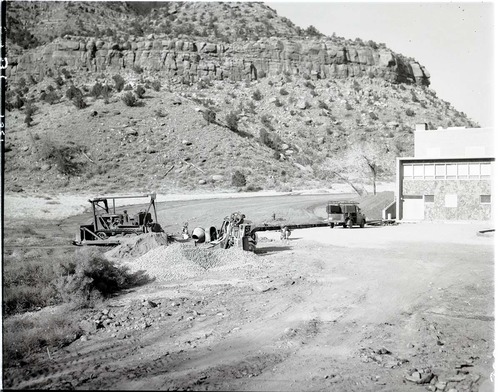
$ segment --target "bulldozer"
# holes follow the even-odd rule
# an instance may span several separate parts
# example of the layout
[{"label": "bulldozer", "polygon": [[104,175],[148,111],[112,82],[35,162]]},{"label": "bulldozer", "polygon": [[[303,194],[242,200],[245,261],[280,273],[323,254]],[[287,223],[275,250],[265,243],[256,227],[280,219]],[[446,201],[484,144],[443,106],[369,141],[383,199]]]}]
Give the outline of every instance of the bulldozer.
[{"label": "bulldozer", "polygon": [[[72,243],[77,246],[90,245],[112,246],[120,244],[120,240],[125,235],[135,235],[152,232],[164,232],[157,220],[156,205],[155,206],[156,193],[150,193],[143,195],[119,196],[102,196],[93,198],[88,200],[92,206],[92,222],[80,225],[79,229]],[[142,210],[131,216],[128,215],[127,210],[118,211],[116,205],[116,200],[133,199],[138,198],[149,198],[149,204],[146,210]]]}]

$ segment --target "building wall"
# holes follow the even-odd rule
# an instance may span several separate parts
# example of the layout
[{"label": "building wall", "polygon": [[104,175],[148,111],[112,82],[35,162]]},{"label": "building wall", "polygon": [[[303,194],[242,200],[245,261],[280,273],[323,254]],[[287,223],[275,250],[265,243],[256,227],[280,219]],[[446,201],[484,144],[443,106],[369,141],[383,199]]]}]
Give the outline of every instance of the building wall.
[{"label": "building wall", "polygon": [[419,158],[438,158],[443,157],[470,158],[491,157],[495,156],[494,145],[494,135],[493,128],[447,128],[449,129],[427,130],[416,130],[414,134],[414,157]]},{"label": "building wall", "polygon": [[[431,180],[403,179],[402,184],[402,197],[404,200],[405,195],[434,195],[434,202],[424,202],[424,220],[489,220],[491,217],[491,204],[481,204],[481,195],[492,195],[491,180]],[[451,207],[446,205],[447,195],[456,195],[457,203],[457,207]],[[453,196],[449,197],[448,201],[453,200]],[[403,219],[405,219],[403,208]]]}]

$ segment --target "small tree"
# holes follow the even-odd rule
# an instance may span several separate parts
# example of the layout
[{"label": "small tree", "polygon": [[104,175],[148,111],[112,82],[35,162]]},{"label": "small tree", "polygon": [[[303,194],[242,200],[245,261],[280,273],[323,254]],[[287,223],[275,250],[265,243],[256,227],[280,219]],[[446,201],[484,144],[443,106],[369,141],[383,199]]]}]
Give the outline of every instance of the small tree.
[{"label": "small tree", "polygon": [[122,100],[127,106],[132,107],[136,105],[137,104],[137,100],[136,96],[132,93],[131,92],[127,92],[122,96]]},{"label": "small tree", "polygon": [[252,94],[252,98],[257,101],[258,101],[262,100],[263,96],[259,89],[255,90]]},{"label": "small tree", "polygon": [[73,100],[74,98],[79,96],[82,97],[83,95],[82,91],[78,88],[73,85],[72,84],[66,92],[66,94],[65,94],[68,100]]},{"label": "small tree", "polygon": [[97,99],[102,93],[103,88],[102,84],[97,82],[98,83],[95,83],[91,90],[90,95]]},{"label": "small tree", "polygon": [[142,85],[138,85],[136,88],[135,92],[138,98],[142,99],[146,91],[144,87]]},{"label": "small tree", "polygon": [[212,110],[208,109],[204,111],[203,112],[203,118],[207,121],[207,125],[216,122],[216,113]]},{"label": "small tree", "polygon": [[232,176],[232,180],[231,182],[233,186],[242,187],[246,186],[246,178],[244,174],[237,170]]},{"label": "small tree", "polygon": [[123,89],[125,84],[125,80],[119,75],[114,75],[112,78],[115,83],[115,89],[119,92],[121,92]]},{"label": "small tree", "polygon": [[76,95],[72,100],[73,103],[75,107],[79,108],[77,109],[82,109],[86,107],[87,105],[84,100],[82,95]]},{"label": "small tree", "polygon": [[235,113],[231,111],[230,113],[226,115],[226,121],[227,125],[231,131],[236,132],[238,131],[238,121],[239,121],[238,117]]}]

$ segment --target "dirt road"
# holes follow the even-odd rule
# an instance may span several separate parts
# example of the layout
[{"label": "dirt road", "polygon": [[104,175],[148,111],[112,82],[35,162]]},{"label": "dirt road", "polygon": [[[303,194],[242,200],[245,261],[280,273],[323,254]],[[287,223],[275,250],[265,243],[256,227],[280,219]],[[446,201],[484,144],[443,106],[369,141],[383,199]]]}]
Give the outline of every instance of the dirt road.
[{"label": "dirt road", "polygon": [[[257,255],[237,251],[233,262],[219,268],[208,269],[205,274],[188,280],[158,281],[115,298],[84,316],[86,320],[99,320],[98,328],[71,345],[20,369],[10,369],[7,386],[24,388],[127,389],[133,390],[176,389],[209,390],[337,390],[348,391],[371,390],[383,391],[462,390],[488,390],[493,361],[494,337],[493,296],[494,238],[476,236],[477,230],[485,228],[485,224],[442,224],[434,223],[358,229],[322,228],[293,231],[289,242],[281,242],[276,233],[261,234]],[[281,205],[279,215],[288,209],[298,217],[313,213],[322,200],[300,201],[298,207]],[[240,205],[239,210],[259,211],[265,216],[278,207],[254,200],[255,205]],[[232,208],[208,203],[181,207],[214,214],[221,208],[230,213]],[[174,227],[177,211],[160,210],[160,214],[168,213]]]}]

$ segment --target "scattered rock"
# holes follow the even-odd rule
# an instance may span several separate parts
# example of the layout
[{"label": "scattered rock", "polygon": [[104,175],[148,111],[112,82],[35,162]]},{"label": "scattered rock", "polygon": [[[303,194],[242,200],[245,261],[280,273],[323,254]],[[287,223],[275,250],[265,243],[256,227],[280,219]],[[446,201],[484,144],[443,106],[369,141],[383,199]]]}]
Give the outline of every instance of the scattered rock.
[{"label": "scattered rock", "polygon": [[225,180],[224,179],[224,176],[222,175],[213,175],[212,178],[212,180],[216,182],[221,181]]},{"label": "scattered rock", "polygon": [[206,180],[202,179],[197,182],[201,185],[205,185],[207,183]]},{"label": "scattered rock", "polygon": [[51,169],[51,165],[49,164],[45,164],[41,166],[40,169],[41,171],[45,172],[50,170]]},{"label": "scattered rock", "polygon": [[186,145],[187,146],[192,145],[192,144],[191,142],[186,140],[182,140],[182,144]]}]

